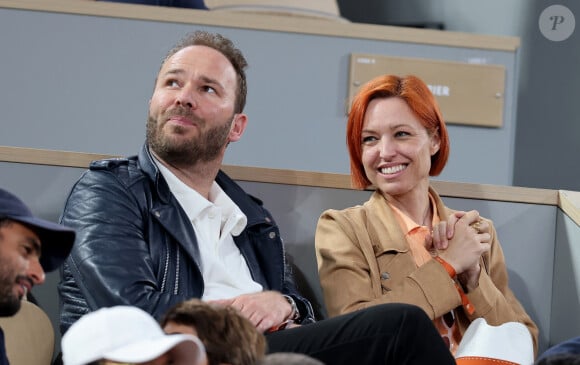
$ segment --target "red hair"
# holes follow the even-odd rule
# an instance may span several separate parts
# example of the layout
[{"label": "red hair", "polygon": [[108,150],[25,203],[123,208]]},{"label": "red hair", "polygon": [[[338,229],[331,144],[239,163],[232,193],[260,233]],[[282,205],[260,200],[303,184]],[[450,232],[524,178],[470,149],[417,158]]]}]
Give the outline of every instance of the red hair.
[{"label": "red hair", "polygon": [[369,104],[373,99],[396,97],[403,99],[430,134],[438,133],[440,140],[439,150],[431,158],[430,176],[436,176],[440,174],[446,164],[449,154],[449,139],[446,127],[440,111],[435,99],[427,86],[421,79],[411,75],[403,77],[392,75],[384,75],[375,78],[363,85],[353,100],[348,118],[346,139],[350,157],[351,177],[354,188],[363,189],[371,185],[365,173],[362,161],[362,131],[365,115]]}]

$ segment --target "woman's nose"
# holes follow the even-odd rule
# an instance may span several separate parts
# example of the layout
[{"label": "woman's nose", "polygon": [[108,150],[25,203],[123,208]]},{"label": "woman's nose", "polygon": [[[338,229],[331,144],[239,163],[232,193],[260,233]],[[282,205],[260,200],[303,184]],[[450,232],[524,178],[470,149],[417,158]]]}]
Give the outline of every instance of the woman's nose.
[{"label": "woman's nose", "polygon": [[395,146],[392,140],[388,138],[384,137],[382,137],[379,142],[380,156],[382,159],[391,157],[395,155]]}]

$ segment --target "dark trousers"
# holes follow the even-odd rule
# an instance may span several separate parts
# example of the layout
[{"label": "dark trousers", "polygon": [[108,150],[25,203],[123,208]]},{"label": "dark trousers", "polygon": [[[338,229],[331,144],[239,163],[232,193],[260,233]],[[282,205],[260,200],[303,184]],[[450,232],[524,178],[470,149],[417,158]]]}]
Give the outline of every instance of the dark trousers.
[{"label": "dark trousers", "polygon": [[267,334],[268,352],[299,352],[318,359],[328,365],[350,364],[369,365],[390,364],[394,365],[417,364],[443,364],[455,364],[455,361],[432,322],[420,307],[399,303],[380,305],[348,314],[324,320],[311,324]]}]

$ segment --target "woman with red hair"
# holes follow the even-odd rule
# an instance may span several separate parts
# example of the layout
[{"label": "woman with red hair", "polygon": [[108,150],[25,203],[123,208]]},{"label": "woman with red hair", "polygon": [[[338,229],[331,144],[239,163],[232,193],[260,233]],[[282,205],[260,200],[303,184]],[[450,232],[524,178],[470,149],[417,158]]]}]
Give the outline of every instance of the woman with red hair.
[{"label": "woman with red hair", "polygon": [[449,209],[430,185],[429,177],[439,175],[446,164],[449,154],[449,139],[446,127],[436,102],[426,84],[417,77],[386,75],[375,78],[364,85],[354,99],[348,119],[347,136],[352,181],[355,188],[364,189],[372,186],[376,190],[365,204],[341,210],[329,210],[323,213],[318,223],[315,240],[319,274],[329,316],[334,316],[382,303],[399,302],[414,304],[422,308],[430,317],[453,353],[471,321],[482,316],[491,326],[513,321],[522,323],[529,329],[537,352],[538,329],[508,286],[508,276],[503,254],[492,222],[479,216],[478,211],[460,212]]}]

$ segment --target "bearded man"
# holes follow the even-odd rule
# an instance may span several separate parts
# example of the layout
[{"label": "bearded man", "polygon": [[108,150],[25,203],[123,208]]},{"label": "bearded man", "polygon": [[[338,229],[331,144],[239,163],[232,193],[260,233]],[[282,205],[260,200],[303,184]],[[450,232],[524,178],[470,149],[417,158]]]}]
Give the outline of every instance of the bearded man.
[{"label": "bearded man", "polygon": [[311,304],[296,290],[277,225],[260,201],[252,197],[220,170],[228,143],[240,140],[249,118],[243,113],[246,96],[245,58],[230,40],[218,34],[195,32],[182,40],[166,57],[158,74],[149,106],[146,143],[137,157],[95,161],[74,187],[66,204],[62,222],[78,229],[78,240],[65,266],[59,288],[61,299],[61,332],[66,331],[71,324],[88,312],[115,305],[131,305],[139,307],[157,318],[179,303],[192,298],[232,307],[249,320],[266,337],[269,352],[302,352],[317,358],[328,364],[454,364],[453,359],[435,328],[421,309],[408,305],[384,305],[316,323]]}]

